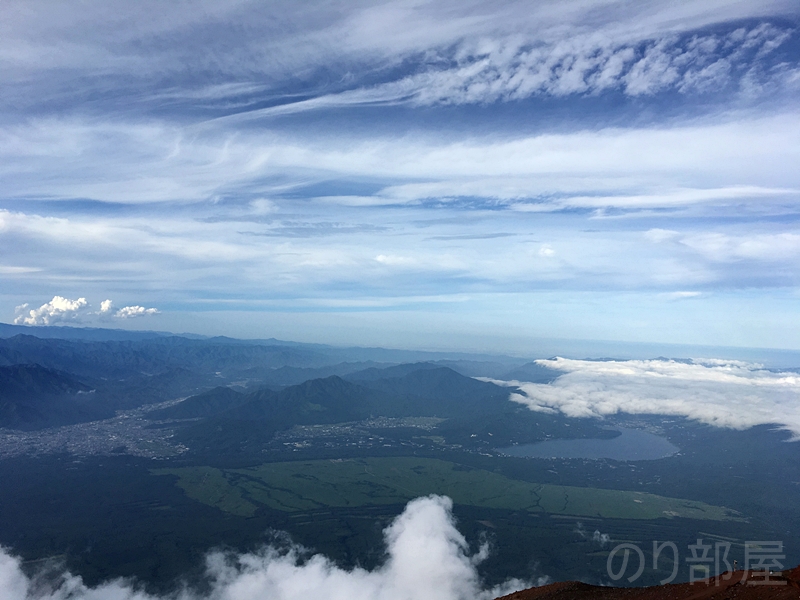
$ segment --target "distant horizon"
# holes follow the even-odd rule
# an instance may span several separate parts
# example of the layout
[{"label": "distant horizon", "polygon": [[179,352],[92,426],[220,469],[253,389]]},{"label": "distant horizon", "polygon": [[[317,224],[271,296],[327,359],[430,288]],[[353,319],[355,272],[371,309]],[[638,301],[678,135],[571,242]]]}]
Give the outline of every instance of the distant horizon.
[{"label": "distant horizon", "polygon": [[240,341],[265,342],[274,341],[279,343],[317,345],[335,348],[376,348],[421,353],[492,357],[522,360],[535,360],[559,356],[575,359],[606,359],[623,361],[649,359],[712,359],[741,360],[754,364],[763,364],[767,368],[800,368],[800,349],[729,346],[715,346],[695,344],[680,344],[615,340],[603,340],[552,338],[537,338],[530,341],[531,345],[538,345],[540,349],[530,351],[477,348],[422,346],[380,345],[365,343],[342,344],[320,339],[304,339],[271,336],[259,337],[240,337],[221,334],[205,334],[187,331],[175,331],[96,326],[89,324],[61,323],[48,326],[22,325],[0,322],[0,337],[4,337],[3,328],[11,327],[35,334],[38,329],[54,333],[57,329],[119,332],[125,334],[147,334],[205,339],[224,338]]}]

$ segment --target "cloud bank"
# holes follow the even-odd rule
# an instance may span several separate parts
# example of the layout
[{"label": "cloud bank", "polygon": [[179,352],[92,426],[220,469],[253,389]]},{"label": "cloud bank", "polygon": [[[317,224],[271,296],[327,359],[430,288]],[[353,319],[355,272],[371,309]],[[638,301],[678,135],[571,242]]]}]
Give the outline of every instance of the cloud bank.
[{"label": "cloud bank", "polygon": [[511,393],[510,400],[529,406],[531,410],[551,413],[560,412],[571,417],[602,417],[619,413],[640,414],[661,414],[687,417],[710,425],[741,430],[758,425],[777,424],[793,433],[794,439],[800,439],[800,375],[795,372],[774,372],[757,365],[738,361],[700,360],[685,362],[669,360],[591,361],[557,358],[536,361],[539,365],[565,372],[550,384],[501,382],[510,386],[518,386],[519,392]]},{"label": "cloud bank", "polygon": [[84,317],[91,317],[95,316],[125,319],[160,314],[159,310],[155,308],[147,308],[137,305],[127,306],[114,310],[112,299],[108,299],[101,302],[99,311],[94,312],[90,310],[90,305],[84,297],[73,300],[59,296],[54,296],[52,300],[44,304],[37,309],[28,309],[28,303],[17,306],[14,323],[20,325],[39,326],[55,324],[61,322],[82,322]]},{"label": "cloud bank", "polygon": [[[388,556],[384,564],[371,572],[357,567],[352,570],[341,569],[324,556],[316,555],[304,561],[300,549],[283,552],[268,547],[258,554],[230,555],[215,553],[207,557],[207,574],[211,582],[211,591],[201,597],[187,589],[169,598],[173,600],[305,600],[311,598],[325,598],[332,600],[488,600],[531,585],[519,580],[510,580],[498,587],[487,589],[481,585],[475,566],[489,554],[485,547],[477,554],[470,556],[466,540],[456,529],[452,514],[452,501],[446,497],[432,495],[411,501],[384,533]],[[38,600],[166,600],[140,592],[132,583],[120,580],[89,589],[78,577],[66,573],[55,588],[34,596]],[[34,600],[33,582],[21,570],[19,560],[0,549],[0,589],[3,600]]]}]

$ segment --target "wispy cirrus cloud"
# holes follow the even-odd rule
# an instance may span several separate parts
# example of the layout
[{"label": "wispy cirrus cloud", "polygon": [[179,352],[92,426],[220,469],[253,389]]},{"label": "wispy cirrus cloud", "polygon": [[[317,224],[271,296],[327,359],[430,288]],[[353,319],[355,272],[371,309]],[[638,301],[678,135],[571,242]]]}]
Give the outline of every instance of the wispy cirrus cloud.
[{"label": "wispy cirrus cloud", "polygon": [[58,103],[78,98],[66,82],[77,79],[93,88],[109,110],[119,110],[113,90],[126,89],[127,109],[146,110],[155,105],[179,113],[187,108],[213,114],[260,110],[264,116],[347,106],[404,102],[416,105],[459,104],[516,101],[538,95],[558,97],[616,91],[634,97],[670,91],[692,94],[746,89],[749,94],[763,95],[792,85],[796,64],[776,56],[793,32],[787,21],[797,14],[792,2],[719,1],[688,6],[659,1],[637,6],[608,0],[528,3],[511,0],[497,3],[457,2],[419,3],[383,2],[366,5],[338,2],[309,6],[288,5],[261,7],[242,2],[204,2],[202,11],[177,6],[161,11],[158,25],[148,17],[155,8],[146,1],[135,8],[113,2],[90,2],[73,11],[32,12],[20,3],[7,12],[0,49],[5,80],[17,84],[2,91],[9,107],[31,107],[31,93]]},{"label": "wispy cirrus cloud", "polygon": [[672,90],[681,94],[719,93],[725,90],[752,96],[757,91],[794,89],[794,66],[783,62],[771,65],[766,59],[794,34],[792,29],[762,23],[751,27],[740,27],[719,34],[669,35],[620,44],[602,33],[582,33],[556,41],[527,40],[520,35],[505,39],[482,39],[466,42],[428,57],[421,72],[399,80],[260,110],[251,116],[274,116],[296,112],[357,105],[407,103],[420,106],[440,104],[482,104],[523,100],[535,96],[563,97],[573,95],[596,95],[613,89],[633,98]]},{"label": "wispy cirrus cloud", "polygon": [[[572,208],[671,208],[696,204],[743,202],[754,204],[796,203],[800,182],[791,167],[800,159],[797,143],[798,120],[794,111],[764,117],[746,114],[723,120],[673,126],[589,129],[561,133],[519,134],[498,139],[487,135],[451,140],[432,135],[354,138],[350,134],[345,148],[337,140],[272,133],[242,131],[234,135],[225,129],[204,129],[192,134],[158,124],[115,127],[112,136],[103,123],[35,122],[0,131],[0,156],[8,197],[56,199],[83,198],[125,203],[183,203],[211,201],[243,193],[269,202],[273,213],[279,202],[288,203],[287,176],[296,188],[338,179],[371,178],[378,190],[368,195],[341,195],[343,205],[416,203],[428,199],[442,200],[468,196],[492,199],[524,209],[561,210]],[[28,174],[32,168],[47,176],[32,181]],[[337,202],[338,195],[324,195],[324,202]]]}]

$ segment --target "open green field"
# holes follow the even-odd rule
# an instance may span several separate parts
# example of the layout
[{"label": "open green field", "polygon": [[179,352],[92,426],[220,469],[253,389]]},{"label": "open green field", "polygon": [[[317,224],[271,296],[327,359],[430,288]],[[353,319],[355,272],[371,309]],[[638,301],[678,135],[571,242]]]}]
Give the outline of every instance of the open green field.
[{"label": "open green field", "polygon": [[431,494],[448,495],[456,504],[556,514],[608,518],[647,519],[680,517],[709,520],[741,520],[741,516],[728,509],[699,502],[638,492],[532,483],[513,479],[499,474],[442,460],[406,457],[322,460],[274,463],[243,469],[220,469],[209,467],[192,467],[152,470],[155,475],[173,475],[178,477],[177,484],[191,498],[229,513],[242,516],[252,516],[260,506],[289,512],[376,505],[402,504],[415,497]]}]

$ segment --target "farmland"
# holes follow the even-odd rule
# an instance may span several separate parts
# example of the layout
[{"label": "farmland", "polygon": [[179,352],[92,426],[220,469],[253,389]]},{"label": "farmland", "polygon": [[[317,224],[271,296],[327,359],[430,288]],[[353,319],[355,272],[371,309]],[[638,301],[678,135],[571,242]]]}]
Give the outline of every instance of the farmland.
[{"label": "farmland", "polygon": [[153,474],[177,476],[176,484],[192,499],[234,515],[252,517],[261,506],[290,513],[329,508],[354,508],[367,506],[400,504],[421,495],[440,494],[450,496],[456,504],[486,508],[603,518],[648,519],[680,517],[703,520],[741,520],[741,516],[725,508],[704,503],[640,492],[525,482],[488,471],[438,459],[407,457],[370,458],[302,461],[268,463],[255,467],[235,469],[221,469],[204,466],[154,470]]}]

